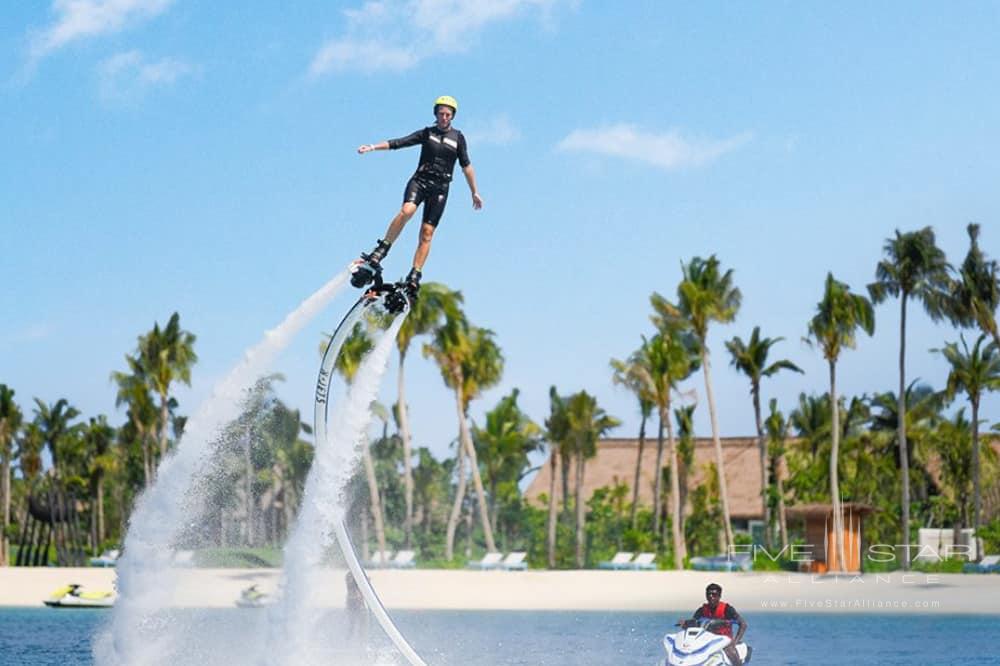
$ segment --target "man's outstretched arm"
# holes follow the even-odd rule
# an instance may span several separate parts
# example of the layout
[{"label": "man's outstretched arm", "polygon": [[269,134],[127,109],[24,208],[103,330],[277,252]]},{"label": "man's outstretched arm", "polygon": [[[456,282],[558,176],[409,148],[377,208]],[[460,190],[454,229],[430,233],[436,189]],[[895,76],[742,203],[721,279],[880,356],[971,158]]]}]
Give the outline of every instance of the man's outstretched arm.
[{"label": "man's outstretched arm", "polygon": [[483,205],[483,200],[478,191],[476,181],[473,165],[469,164],[461,169],[464,175],[472,195],[473,207],[477,210],[481,209]]}]

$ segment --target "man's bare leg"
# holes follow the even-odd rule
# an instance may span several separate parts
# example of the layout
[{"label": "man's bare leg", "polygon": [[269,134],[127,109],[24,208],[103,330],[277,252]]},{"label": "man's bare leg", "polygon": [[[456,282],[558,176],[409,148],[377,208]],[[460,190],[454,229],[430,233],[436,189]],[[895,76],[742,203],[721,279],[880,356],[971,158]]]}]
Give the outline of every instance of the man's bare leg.
[{"label": "man's bare leg", "polygon": [[417,205],[411,202],[405,202],[401,208],[391,221],[383,240],[391,244],[395,242],[405,226],[417,209]]},{"label": "man's bare leg", "polygon": [[730,664],[733,666],[742,666],[742,661],[739,656],[735,645],[736,644],[732,643],[724,648],[724,651],[729,660]]},{"label": "man's bare leg", "polygon": [[421,226],[419,241],[418,245],[416,249],[413,261],[413,267],[420,272],[429,254],[432,240],[436,227],[430,224],[424,223]]}]

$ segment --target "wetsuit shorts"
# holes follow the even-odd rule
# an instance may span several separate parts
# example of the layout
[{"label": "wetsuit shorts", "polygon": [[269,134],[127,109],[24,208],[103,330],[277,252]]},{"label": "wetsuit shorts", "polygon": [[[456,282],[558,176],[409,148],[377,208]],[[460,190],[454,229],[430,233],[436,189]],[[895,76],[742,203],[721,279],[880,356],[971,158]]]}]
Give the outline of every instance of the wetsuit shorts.
[{"label": "wetsuit shorts", "polygon": [[436,227],[442,217],[447,201],[449,186],[447,182],[438,182],[421,178],[415,174],[407,183],[404,193],[404,203],[412,203],[418,206],[423,202],[423,223]]}]

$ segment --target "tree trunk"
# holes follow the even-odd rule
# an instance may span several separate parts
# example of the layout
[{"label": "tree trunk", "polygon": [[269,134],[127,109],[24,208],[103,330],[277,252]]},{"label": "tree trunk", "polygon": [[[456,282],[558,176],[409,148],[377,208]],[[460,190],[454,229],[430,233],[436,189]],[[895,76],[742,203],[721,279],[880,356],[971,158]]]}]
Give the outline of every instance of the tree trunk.
[{"label": "tree trunk", "polygon": [[558,506],[556,498],[556,491],[557,485],[556,478],[559,466],[558,451],[558,447],[553,444],[551,448],[550,462],[551,472],[549,488],[549,498],[547,530],[547,555],[548,565],[550,569],[554,569],[556,565],[556,534]]},{"label": "tree trunk", "polygon": [[160,420],[159,439],[159,456],[161,461],[165,457],[167,450],[167,434],[169,415],[169,403],[167,393],[161,394]]},{"label": "tree trunk", "polygon": [[671,524],[674,559],[674,569],[679,570],[684,569],[684,562],[687,556],[686,542],[683,531],[683,524],[682,520],[683,508],[681,504],[680,483],[680,463],[672,425],[669,416],[669,404],[661,413],[661,422],[666,419],[668,438],[671,473]]},{"label": "tree trunk", "polygon": [[[834,552],[838,567],[837,571],[846,571],[846,552],[843,541],[843,518],[839,490],[839,441],[840,437],[839,412],[836,389],[835,374],[835,361],[829,361],[832,431],[832,444],[830,462],[830,475],[831,495],[833,510]],[[830,561],[829,552],[826,559]]]},{"label": "tree trunk", "polygon": [[578,569],[584,568],[585,560],[585,509],[582,494],[582,489],[585,466],[585,457],[583,451],[578,451],[576,459],[575,499],[576,525],[576,551],[575,553],[576,565]]},{"label": "tree trunk", "polygon": [[570,496],[569,487],[569,466],[567,462],[568,457],[565,450],[561,450],[561,464],[560,469],[562,480],[562,495],[563,505],[562,512],[564,520],[567,520],[570,512],[569,507],[569,500]]},{"label": "tree trunk", "polygon": [[[487,501],[478,466],[477,457],[468,426],[467,420],[464,410],[463,400],[460,391],[455,391],[460,431],[460,439],[465,448],[470,464],[474,488],[477,496],[480,518],[488,552],[496,552],[496,547],[490,522]],[[457,385],[461,385],[460,381]]]},{"label": "tree trunk", "polygon": [[102,470],[97,479],[96,490],[96,510],[97,532],[97,541],[96,546],[99,548],[106,538],[104,506],[104,474]]},{"label": "tree trunk", "polygon": [[767,450],[761,415],[760,398],[760,388],[758,380],[752,383],[752,395],[757,435],[757,440],[761,469],[761,490],[762,512],[764,517],[765,533],[765,545],[769,550],[772,544],[771,533],[771,512],[768,500],[768,490],[770,486],[770,479]]},{"label": "tree trunk", "polygon": [[458,451],[457,472],[458,474],[455,498],[449,517],[446,530],[445,559],[450,562],[453,559],[455,534],[457,529],[457,525],[460,518],[462,505],[466,491],[465,450],[461,440],[458,445]]},{"label": "tree trunk", "polygon": [[411,547],[413,527],[413,495],[414,491],[412,471],[412,460],[411,437],[408,419],[408,410],[405,395],[404,365],[406,353],[403,349],[399,351],[399,364],[397,382],[397,411],[400,435],[403,446],[405,510],[404,525],[404,543],[407,548]]},{"label": "tree trunk", "polygon": [[246,518],[245,535],[247,547],[254,547],[255,536],[254,522],[255,512],[253,486],[253,481],[255,474],[252,458],[252,441],[249,433],[245,433],[243,437],[244,443],[245,486],[245,510]]},{"label": "tree trunk", "polygon": [[10,523],[11,489],[11,485],[10,481],[11,475],[11,454],[7,451],[2,452],[2,462],[0,462],[0,505],[0,517],[2,517],[2,523],[0,523],[0,567],[7,566],[9,557],[9,545],[6,532],[7,528]]},{"label": "tree trunk", "polygon": [[[901,295],[900,343],[899,364],[899,389],[897,401],[898,423],[897,429],[902,481],[901,516],[902,539],[901,543],[910,544],[910,482],[908,449],[906,429],[905,372],[905,346],[906,312],[907,295],[905,291]],[[910,554],[908,547],[903,549],[902,569],[905,571],[910,569]]]},{"label": "tree trunk", "polygon": [[972,402],[972,459],[973,507],[972,526],[977,547],[976,551],[976,562],[982,558],[982,549],[978,547],[981,543],[978,532],[980,525],[982,496],[981,495],[980,468],[979,413],[979,398],[977,396]]},{"label": "tree trunk", "polygon": [[386,559],[386,543],[384,519],[374,466],[367,437],[365,437],[362,446],[363,459],[369,492],[371,511],[373,517],[380,560],[384,565]]},{"label": "tree trunk", "polygon": [[[784,492],[783,479],[780,466],[775,475],[778,494],[778,515],[780,539],[783,553],[789,546],[786,510],[784,498]],[[779,458],[779,466],[782,458]]]},{"label": "tree trunk", "polygon": [[[664,430],[664,409],[658,409],[658,423],[657,446],[654,471],[655,470],[652,526],[652,531],[655,536],[659,534],[660,517],[662,502],[662,484],[663,450],[664,438],[663,434]],[[669,421],[669,414],[667,418]]]},{"label": "tree trunk", "polygon": [[647,418],[645,413],[643,413],[639,432],[639,439],[638,452],[636,462],[633,489],[633,495],[632,504],[630,512],[630,524],[634,530],[636,527],[637,508],[639,499],[640,479],[642,460],[645,442],[645,430]]},{"label": "tree trunk", "polygon": [[721,503],[723,514],[723,524],[726,545],[727,554],[733,543],[733,537],[730,514],[727,486],[724,467],[724,459],[719,432],[717,416],[710,374],[709,356],[706,341],[702,339],[701,350],[702,362],[713,437],[714,448],[716,452],[717,468]]}]

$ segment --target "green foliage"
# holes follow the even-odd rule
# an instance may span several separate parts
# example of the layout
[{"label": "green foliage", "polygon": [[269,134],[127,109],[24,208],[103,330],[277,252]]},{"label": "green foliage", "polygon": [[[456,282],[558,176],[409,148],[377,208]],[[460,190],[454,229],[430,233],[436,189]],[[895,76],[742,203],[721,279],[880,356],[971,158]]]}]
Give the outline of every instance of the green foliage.
[{"label": "green foliage", "polygon": [[1000,517],[991,520],[991,522],[981,526],[977,532],[977,537],[983,540],[984,554],[991,554],[1000,553]]},{"label": "green foliage", "polygon": [[713,556],[718,554],[720,549],[719,534],[722,523],[722,513],[717,476],[715,465],[711,463],[705,466],[703,483],[694,489],[691,495],[691,513],[685,522],[685,535],[688,546],[689,556]]},{"label": "green foliage", "polygon": [[966,558],[952,557],[935,562],[917,561],[913,562],[912,567],[914,570],[926,573],[947,573],[951,574],[963,572],[963,568],[967,562]]}]

